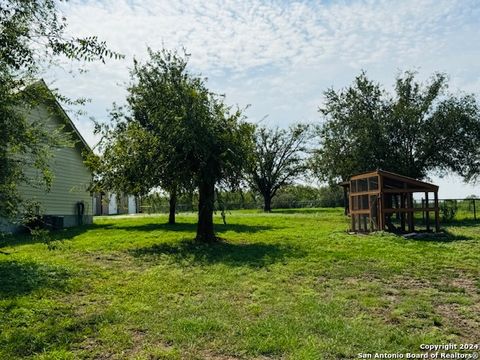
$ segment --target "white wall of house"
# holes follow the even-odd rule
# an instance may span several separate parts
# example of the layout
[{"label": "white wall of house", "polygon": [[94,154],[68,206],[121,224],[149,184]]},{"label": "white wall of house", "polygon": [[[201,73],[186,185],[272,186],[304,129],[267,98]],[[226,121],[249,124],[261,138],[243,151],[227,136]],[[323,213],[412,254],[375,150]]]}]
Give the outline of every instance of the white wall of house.
[{"label": "white wall of house", "polygon": [[[62,216],[73,219],[77,216],[77,202],[83,202],[85,207],[84,211],[84,215],[89,216],[93,216],[92,197],[88,188],[92,178],[92,172],[85,166],[80,145],[77,146],[56,148],[52,152],[52,157],[49,164],[51,170],[54,175],[53,181],[48,192],[41,186],[33,186],[29,183],[18,183],[18,190],[22,197],[29,200],[38,202],[43,214],[47,215]],[[31,122],[43,123],[46,128],[52,131],[57,131],[66,125],[63,119],[51,111],[54,111],[45,105],[40,105],[26,115]],[[25,169],[25,175],[31,179],[35,185],[37,179],[41,178],[40,172],[32,166]],[[70,131],[68,128],[64,131]]]},{"label": "white wall of house", "polygon": [[137,212],[136,209],[136,201],[135,196],[131,195],[129,195],[128,198],[128,214],[135,214]]},{"label": "white wall of house", "polygon": [[117,204],[117,198],[115,194],[110,194],[109,199],[108,209],[108,213],[109,215],[113,215],[118,213]]}]

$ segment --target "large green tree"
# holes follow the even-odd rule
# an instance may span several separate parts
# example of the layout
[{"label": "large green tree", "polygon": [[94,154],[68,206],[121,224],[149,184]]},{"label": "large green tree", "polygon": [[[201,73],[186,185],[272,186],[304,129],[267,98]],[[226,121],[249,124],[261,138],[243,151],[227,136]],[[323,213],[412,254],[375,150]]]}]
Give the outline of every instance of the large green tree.
[{"label": "large green tree", "polygon": [[[77,38],[66,35],[66,19],[59,13],[57,1],[51,0],[3,0],[0,5],[0,217],[12,218],[17,217],[23,200],[18,192],[17,185],[22,182],[30,182],[32,186],[44,186],[47,190],[53,178],[52,173],[48,170],[52,147],[67,145],[68,141],[54,132],[49,131],[40,123],[27,122],[27,113],[40,103],[55,101],[51,92],[40,86],[33,84],[47,66],[55,66],[59,58],[88,61],[99,60],[103,61],[108,57],[119,55],[110,51],[104,42],[100,42],[96,37]],[[25,168],[37,168],[41,176],[34,181],[25,175]]]},{"label": "large green tree", "polygon": [[199,210],[197,232],[197,240],[205,242],[215,241],[213,217],[215,194],[215,186],[221,183],[233,184],[237,182],[245,165],[247,156],[251,150],[252,126],[243,121],[241,110],[234,111],[223,103],[223,99],[208,90],[204,79],[187,71],[188,55],[165,50],[157,52],[149,50],[149,60],[144,63],[135,62],[131,74],[131,84],[128,88],[127,108],[114,114],[112,123],[99,128],[102,134],[101,149],[102,155],[92,163],[97,170],[97,179],[104,188],[111,187],[118,191],[134,191],[138,193],[146,193],[157,188],[162,188],[170,193],[183,189],[197,188],[199,196]]},{"label": "large green tree", "polygon": [[478,103],[473,95],[453,95],[447,91],[447,77],[443,74],[435,74],[424,84],[415,79],[415,72],[405,72],[398,76],[395,83],[395,91],[393,95],[388,94],[379,84],[368,79],[365,73],[360,74],[351,86],[339,91],[330,89],[325,92],[325,101],[323,107],[319,109],[324,121],[318,128],[320,146],[315,155],[312,165],[317,175],[323,180],[333,183],[345,180],[354,174],[379,168],[423,180],[432,172],[442,173],[453,171],[461,175],[467,180],[475,179],[480,172],[480,120]]},{"label": "large green tree", "polygon": [[309,134],[309,126],[302,124],[292,126],[287,130],[278,128],[272,129],[264,127],[258,128],[255,133],[255,148],[248,167],[247,176],[248,181],[252,189],[259,192],[264,199],[264,211],[271,212],[271,207],[272,199],[280,188],[286,185],[290,184],[297,176],[307,170],[306,161],[306,144]]}]

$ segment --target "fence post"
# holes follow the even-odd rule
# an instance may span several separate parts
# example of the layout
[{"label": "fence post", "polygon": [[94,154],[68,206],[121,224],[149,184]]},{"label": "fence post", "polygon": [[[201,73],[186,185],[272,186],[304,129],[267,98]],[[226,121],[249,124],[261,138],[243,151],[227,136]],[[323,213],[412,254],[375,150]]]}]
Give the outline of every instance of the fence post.
[{"label": "fence post", "polygon": [[[428,207],[428,203],[425,207],[425,203],[428,201],[428,197],[425,201],[424,198],[423,199],[422,197],[421,202],[422,209],[426,207]],[[422,223],[425,224],[426,224],[425,212],[422,210]],[[428,193],[427,194],[428,196]]]},{"label": "fence post", "polygon": [[474,220],[476,221],[477,220],[476,213],[476,199],[474,198],[473,200],[472,198],[473,204]]}]

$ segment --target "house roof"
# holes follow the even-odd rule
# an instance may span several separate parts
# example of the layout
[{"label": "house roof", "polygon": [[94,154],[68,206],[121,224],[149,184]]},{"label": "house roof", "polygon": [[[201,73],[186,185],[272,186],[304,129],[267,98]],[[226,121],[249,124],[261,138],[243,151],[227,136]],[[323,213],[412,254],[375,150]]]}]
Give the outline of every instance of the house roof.
[{"label": "house roof", "polygon": [[65,124],[72,129],[72,133],[76,136],[78,141],[87,152],[92,152],[92,150],[75,125],[72,120],[67,113],[60,104],[54,94],[42,78],[29,86],[29,87],[36,86],[43,88],[51,98],[53,100],[53,104],[58,113]]}]

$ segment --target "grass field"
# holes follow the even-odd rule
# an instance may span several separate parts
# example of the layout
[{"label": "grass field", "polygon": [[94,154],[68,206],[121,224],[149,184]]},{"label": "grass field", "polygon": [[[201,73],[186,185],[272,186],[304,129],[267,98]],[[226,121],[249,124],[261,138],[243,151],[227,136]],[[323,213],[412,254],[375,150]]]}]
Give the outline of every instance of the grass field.
[{"label": "grass field", "polygon": [[234,212],[227,217],[228,225],[220,225],[221,219],[217,216],[217,233],[225,241],[215,245],[197,245],[191,241],[195,232],[195,214],[180,214],[176,226],[165,225],[166,216],[97,218],[92,226],[56,233],[48,244],[25,237],[5,239],[0,247],[0,359],[32,358],[43,359],[339,359],[356,358],[359,352],[419,352],[419,344],[480,342],[480,224],[466,223],[446,228],[449,236],[427,240],[410,240],[386,234],[364,235],[347,235],[347,221],[340,209],[279,210],[270,214],[242,211]]}]

